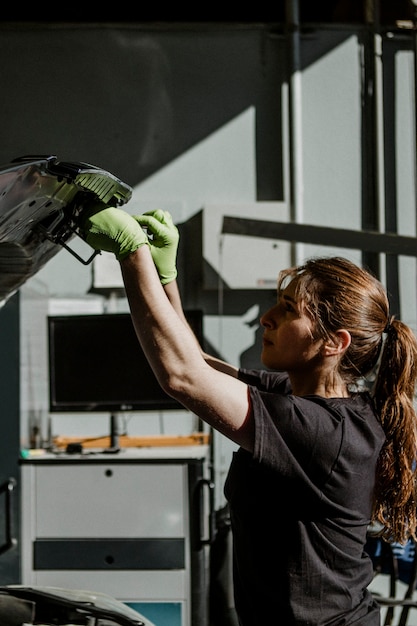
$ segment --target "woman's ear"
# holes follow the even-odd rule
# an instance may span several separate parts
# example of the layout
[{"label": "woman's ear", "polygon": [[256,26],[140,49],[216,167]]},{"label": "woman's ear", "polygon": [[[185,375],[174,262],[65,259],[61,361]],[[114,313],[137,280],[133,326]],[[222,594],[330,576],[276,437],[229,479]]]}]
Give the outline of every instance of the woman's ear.
[{"label": "woman's ear", "polygon": [[341,354],[346,351],[349,346],[351,342],[351,336],[348,330],[342,329],[335,332],[332,337],[324,346],[324,354],[327,356]]}]

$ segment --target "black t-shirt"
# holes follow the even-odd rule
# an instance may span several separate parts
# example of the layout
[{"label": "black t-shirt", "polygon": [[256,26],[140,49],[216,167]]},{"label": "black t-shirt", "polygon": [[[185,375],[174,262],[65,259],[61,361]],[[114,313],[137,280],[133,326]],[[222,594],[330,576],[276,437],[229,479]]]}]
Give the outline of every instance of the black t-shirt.
[{"label": "black t-shirt", "polygon": [[372,562],[363,550],[370,520],[376,463],[385,436],[368,394],[358,394],[350,398],[301,397],[292,395],[287,375],[263,371],[240,370],[239,378],[248,384],[255,426],[255,447],[253,455],[240,448],[234,455],[225,485],[225,495],[229,503],[233,535],[235,604],[241,626],[340,626],[345,625],[380,626],[379,608],[366,588],[373,578]]}]

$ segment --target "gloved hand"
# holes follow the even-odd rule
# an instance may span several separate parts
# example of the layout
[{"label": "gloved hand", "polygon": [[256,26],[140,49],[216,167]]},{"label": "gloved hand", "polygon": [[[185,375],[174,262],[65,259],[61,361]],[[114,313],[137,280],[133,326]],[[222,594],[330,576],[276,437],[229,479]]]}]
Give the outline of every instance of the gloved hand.
[{"label": "gloved hand", "polygon": [[137,221],[129,214],[121,209],[109,207],[99,210],[91,210],[84,219],[80,227],[84,232],[86,241],[90,246],[96,250],[101,250],[114,253],[116,257],[119,261],[123,259],[143,245],[149,245],[147,234],[142,229]]},{"label": "gloved hand", "polygon": [[173,222],[172,217],[168,211],[157,209],[138,216],[133,216],[140,225],[147,228],[148,232],[151,236],[149,241],[153,260],[158,272],[161,283],[164,285],[174,280],[177,276],[176,259],[179,240],[179,233],[177,228]]}]

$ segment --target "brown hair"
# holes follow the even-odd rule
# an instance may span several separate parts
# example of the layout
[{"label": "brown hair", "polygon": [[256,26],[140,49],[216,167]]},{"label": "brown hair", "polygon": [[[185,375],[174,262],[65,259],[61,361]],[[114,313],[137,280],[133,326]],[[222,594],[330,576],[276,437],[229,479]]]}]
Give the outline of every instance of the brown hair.
[{"label": "brown hair", "polygon": [[386,439],[377,463],[372,520],[383,526],[380,535],[386,539],[403,543],[411,536],[416,538],[417,516],[416,505],[417,416],[414,407],[414,398],[417,373],[417,340],[412,330],[398,319],[390,318],[388,297],[383,285],[369,272],[344,258],[336,257],[310,259],[303,265],[282,271],[278,280],[278,288],[282,289],[287,281],[297,277],[296,295],[303,303],[306,312],[314,322],[317,337],[327,339],[339,329],[347,329],[351,335],[351,343],[339,364],[340,374],[349,386],[371,383],[372,373],[375,378],[372,391],[375,407],[385,433]]}]

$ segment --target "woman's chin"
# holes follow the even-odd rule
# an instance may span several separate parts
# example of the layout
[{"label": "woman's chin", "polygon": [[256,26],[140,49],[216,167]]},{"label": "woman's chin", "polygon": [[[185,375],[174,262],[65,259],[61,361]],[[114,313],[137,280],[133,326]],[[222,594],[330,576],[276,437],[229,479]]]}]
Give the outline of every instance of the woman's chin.
[{"label": "woman's chin", "polygon": [[266,368],[270,369],[274,369],[273,365],[271,363],[269,358],[268,360],[268,356],[263,351],[260,358],[261,362]]}]

